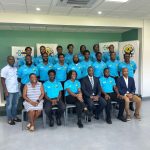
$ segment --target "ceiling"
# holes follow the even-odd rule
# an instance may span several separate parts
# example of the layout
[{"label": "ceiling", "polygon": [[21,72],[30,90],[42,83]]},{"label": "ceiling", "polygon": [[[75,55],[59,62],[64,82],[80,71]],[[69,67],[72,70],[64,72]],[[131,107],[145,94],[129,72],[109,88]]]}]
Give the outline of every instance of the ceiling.
[{"label": "ceiling", "polygon": [[122,33],[130,30],[134,28],[132,28],[110,27],[98,27],[94,26],[96,27],[88,26],[72,26],[56,25],[34,25],[18,24],[0,24],[0,30],[15,30],[32,31],[49,31],[66,32],[86,32],[90,33],[88,32],[95,33]]},{"label": "ceiling", "polygon": [[[105,2],[105,0],[0,0],[0,12],[9,12],[33,14],[57,15],[72,16],[99,16],[97,11],[102,11],[102,13],[100,16],[105,17],[114,17],[135,18],[146,19],[150,19],[150,0],[129,0],[128,2],[124,3]],[[81,6],[74,4],[75,5],[67,4],[66,1],[74,2],[81,1],[81,2],[88,1],[90,2],[90,5],[83,6],[82,4]],[[36,7],[40,7],[42,11],[36,11]]]}]

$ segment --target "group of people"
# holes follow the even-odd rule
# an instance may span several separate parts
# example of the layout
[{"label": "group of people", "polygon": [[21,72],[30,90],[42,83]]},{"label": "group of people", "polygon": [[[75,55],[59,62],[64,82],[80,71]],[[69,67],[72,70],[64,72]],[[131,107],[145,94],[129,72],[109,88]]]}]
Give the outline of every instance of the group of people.
[{"label": "group of people", "polygon": [[[79,128],[83,128],[82,117],[83,112],[87,117],[89,122],[91,122],[91,117],[94,116],[94,118],[98,120],[101,112],[105,109],[106,113],[106,121],[108,124],[112,124],[111,115],[111,101],[117,102],[119,106],[118,119],[124,122],[131,120],[130,109],[134,111],[133,102],[135,102],[135,111],[134,115],[136,119],[140,119],[141,98],[136,95],[135,91],[136,91],[134,79],[134,74],[137,67],[134,61],[130,60],[130,53],[124,53],[124,61],[120,62],[119,58],[119,54],[114,51],[114,45],[109,45],[109,52],[104,53],[102,54],[99,50],[99,45],[95,44],[91,53],[87,50],[85,45],[80,45],[80,54],[73,54],[74,45],[72,44],[67,45],[68,53],[64,55],[62,46],[57,46],[57,55],[53,56],[46,53],[46,49],[43,45],[40,48],[41,55],[35,58],[31,56],[33,50],[29,47],[26,47],[25,52],[26,52],[26,56],[20,59],[16,65],[20,67],[15,67],[15,60],[13,56],[8,56],[7,59],[8,65],[1,69],[1,79],[6,99],[6,111],[8,119],[8,123],[11,125],[21,121],[17,116],[17,110],[19,87],[20,82],[20,90],[22,94],[23,102],[24,107],[28,113],[29,122],[27,125],[27,129],[31,131],[35,131],[35,121],[40,115],[43,108],[49,120],[50,127],[54,127],[54,114],[52,108],[55,107],[59,108],[55,111],[56,118],[56,122],[58,126],[61,125],[61,117],[65,110],[66,104],[72,104],[76,105],[76,112],[78,120],[77,124]],[[125,117],[124,114],[124,109],[125,111]]]}]

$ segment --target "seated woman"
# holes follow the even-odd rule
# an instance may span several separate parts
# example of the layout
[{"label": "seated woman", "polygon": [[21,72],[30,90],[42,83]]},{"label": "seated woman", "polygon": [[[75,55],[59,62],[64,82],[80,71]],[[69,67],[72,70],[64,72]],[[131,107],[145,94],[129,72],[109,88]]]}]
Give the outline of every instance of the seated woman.
[{"label": "seated woman", "polygon": [[40,115],[43,108],[43,102],[44,92],[43,87],[41,83],[37,81],[37,79],[36,75],[32,73],[31,75],[30,73],[29,79],[30,77],[30,82],[26,84],[23,90],[23,97],[25,101],[24,100],[24,104],[23,102],[25,108],[28,113],[29,123],[27,125],[27,129],[30,131],[34,131],[35,129],[35,121],[39,116]]},{"label": "seated woman", "polygon": [[83,128],[83,125],[81,120],[82,114],[83,109],[85,113],[88,114],[88,110],[84,103],[84,101],[82,95],[80,82],[77,80],[76,79],[77,75],[76,71],[72,70],[70,72],[69,70],[68,76],[69,80],[66,81],[64,85],[64,90],[66,90],[65,97],[66,95],[66,103],[69,104],[75,104],[76,106],[76,108],[78,120],[77,124],[79,128]]}]

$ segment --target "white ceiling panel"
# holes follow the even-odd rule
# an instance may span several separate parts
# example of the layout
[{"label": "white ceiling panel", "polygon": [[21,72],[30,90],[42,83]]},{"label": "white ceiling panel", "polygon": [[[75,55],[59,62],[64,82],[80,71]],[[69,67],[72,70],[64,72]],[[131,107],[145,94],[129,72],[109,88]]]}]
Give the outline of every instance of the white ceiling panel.
[{"label": "white ceiling panel", "polygon": [[0,3],[5,4],[25,4],[25,0],[0,0]]},{"label": "white ceiling panel", "polygon": [[30,5],[36,4],[37,5],[48,5],[54,0],[26,0],[27,4]]}]

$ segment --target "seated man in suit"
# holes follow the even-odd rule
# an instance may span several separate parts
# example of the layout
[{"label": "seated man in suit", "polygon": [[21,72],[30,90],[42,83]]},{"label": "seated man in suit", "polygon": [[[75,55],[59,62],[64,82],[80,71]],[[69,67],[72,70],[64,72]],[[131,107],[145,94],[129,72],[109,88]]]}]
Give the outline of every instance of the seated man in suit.
[{"label": "seated man in suit", "polygon": [[122,70],[122,74],[123,76],[119,78],[118,79],[117,84],[119,92],[123,97],[123,98],[125,101],[125,109],[127,117],[128,122],[130,120],[131,120],[129,108],[129,103],[133,101],[134,102],[136,103],[136,107],[134,115],[136,119],[140,119],[140,114],[141,102],[141,98],[135,95],[135,89],[136,91],[135,85],[134,78],[128,76],[128,70],[127,68],[123,68]]},{"label": "seated man in suit", "polygon": [[[106,102],[101,96],[100,88],[99,79],[94,76],[93,77],[94,71],[93,67],[90,66],[88,69],[88,76],[84,77],[81,81],[81,88],[83,95],[84,100],[87,105],[89,111],[91,114],[94,110],[95,112],[95,118],[98,119],[99,119],[99,115],[101,111],[105,108],[107,103]],[[93,104],[97,103],[98,105],[96,106]],[[88,121],[90,122],[91,120],[89,117]]]},{"label": "seated man in suit", "polygon": [[107,100],[106,112],[107,118],[106,116],[106,121],[108,124],[112,124],[111,117],[111,101],[114,101],[118,103],[119,104],[119,108],[118,119],[124,122],[126,122],[126,120],[123,116],[124,109],[125,105],[125,102],[120,94],[119,95],[118,88],[116,86],[115,79],[111,77],[110,78],[110,73],[108,68],[105,68],[104,71],[104,76],[99,79],[100,81],[100,83],[102,90],[101,90],[103,95],[104,95],[106,102]]}]

